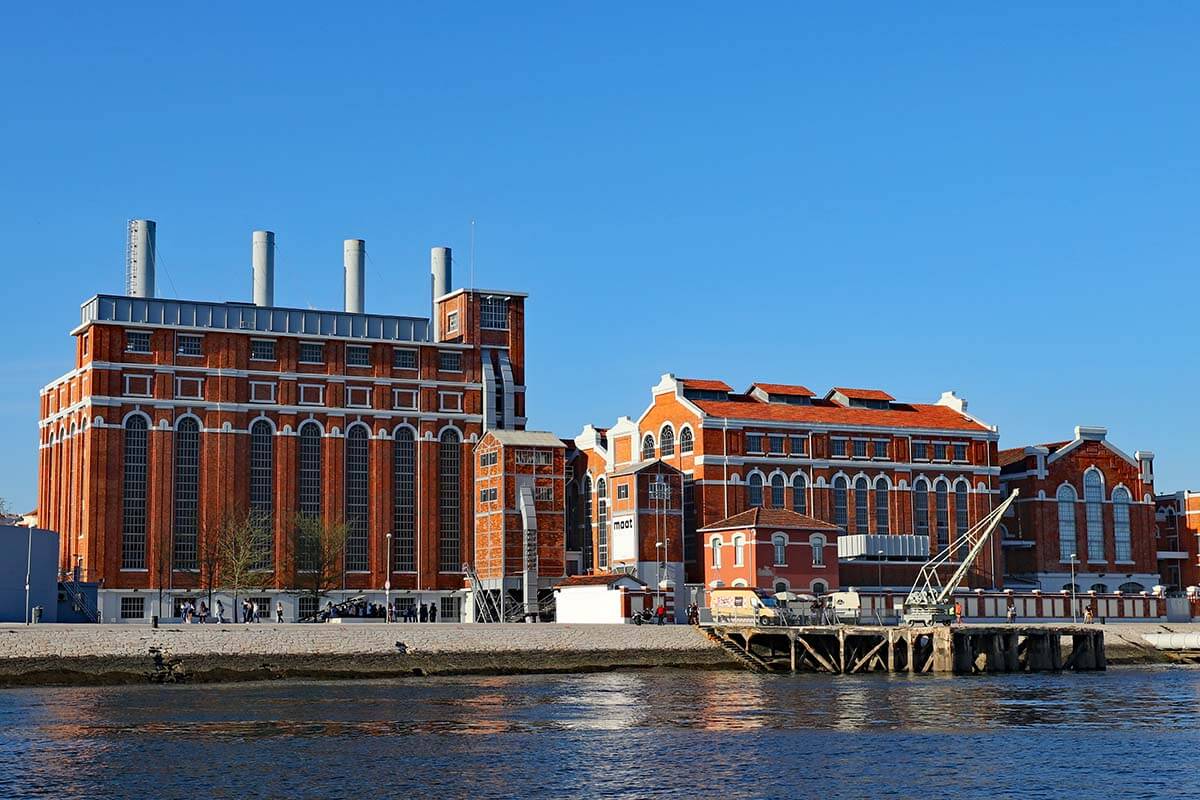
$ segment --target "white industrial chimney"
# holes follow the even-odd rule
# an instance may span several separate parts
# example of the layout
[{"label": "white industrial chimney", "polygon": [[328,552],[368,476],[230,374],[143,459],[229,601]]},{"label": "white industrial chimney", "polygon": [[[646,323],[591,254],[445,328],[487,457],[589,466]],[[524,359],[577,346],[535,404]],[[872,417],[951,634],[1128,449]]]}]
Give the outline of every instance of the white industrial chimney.
[{"label": "white industrial chimney", "polygon": [[126,294],[132,297],[151,298],[155,297],[155,255],[156,223],[151,220],[135,220],[128,221],[128,231],[126,261]]},{"label": "white industrial chimney", "polygon": [[365,283],[365,241],[360,239],[349,239],[344,241],[345,293],[345,311],[352,313],[363,313],[364,309]]},{"label": "white industrial chimney", "polygon": [[274,305],[273,294],[274,276],[275,236],[272,231],[254,231],[252,235],[252,261],[253,279],[252,283],[253,301],[256,306],[269,307]]},{"label": "white industrial chimney", "polygon": [[452,258],[451,247],[432,247],[431,252],[431,316],[434,332],[434,341],[439,341],[441,332],[436,305],[437,299],[450,291],[452,264]]}]

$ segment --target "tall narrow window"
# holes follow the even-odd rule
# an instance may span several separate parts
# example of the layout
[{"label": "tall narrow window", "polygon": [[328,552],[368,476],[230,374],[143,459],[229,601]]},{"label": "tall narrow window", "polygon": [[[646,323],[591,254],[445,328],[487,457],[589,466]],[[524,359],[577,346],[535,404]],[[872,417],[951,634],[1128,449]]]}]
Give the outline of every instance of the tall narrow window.
[{"label": "tall narrow window", "polygon": [[783,475],[779,474],[774,474],[771,479],[771,506],[774,508],[785,508],[785,493],[786,483]]},{"label": "tall narrow window", "polygon": [[594,543],[593,502],[592,498],[593,486],[591,475],[586,475],[582,491],[583,497],[583,512],[581,521],[582,533],[582,560],[583,569],[587,572],[594,570],[596,566],[593,560],[594,556]]},{"label": "tall narrow window", "polygon": [[748,507],[761,507],[763,504],[763,478],[760,474],[754,473],[749,476],[747,484],[748,486]]},{"label": "tall narrow window", "polygon": [[1104,492],[1103,487],[1103,481],[1099,471],[1093,468],[1084,473],[1084,491],[1087,537],[1087,559],[1091,562],[1101,562],[1105,560],[1104,550],[1102,505]]},{"label": "tall narrow window", "polygon": [[890,530],[890,522],[889,487],[887,481],[881,477],[875,481],[875,502],[876,534],[888,534]]},{"label": "tall narrow window", "polygon": [[935,484],[935,518],[938,550],[941,551],[949,546],[949,530],[948,485],[946,480],[938,480]]},{"label": "tall narrow window", "polygon": [[855,520],[856,533],[867,533],[869,529],[869,500],[868,496],[869,486],[867,479],[861,476],[856,479],[854,484],[855,500]]},{"label": "tall narrow window", "polygon": [[439,571],[456,572],[461,570],[460,457],[460,441],[458,432],[453,429],[448,429],[441,434],[439,452],[439,522],[440,526],[439,555]]},{"label": "tall narrow window", "polygon": [[147,423],[144,417],[134,415],[126,421],[123,437],[124,453],[122,543],[122,569],[146,569],[147,437]]},{"label": "tall narrow window", "polygon": [[[297,465],[298,510],[302,515],[316,520],[320,519],[322,511],[321,483],[322,463],[322,433],[316,422],[306,422],[300,426]],[[297,569],[310,571],[317,568],[316,557],[317,542],[308,541],[299,551],[297,561]],[[310,528],[304,529],[308,535],[314,535],[315,531]]]},{"label": "tall narrow window", "polygon": [[1058,528],[1060,552],[1060,562],[1069,563],[1076,552],[1076,518],[1075,507],[1077,498],[1074,489],[1067,485],[1059,486],[1056,497],[1058,510]]},{"label": "tall narrow window", "polygon": [[969,487],[965,482],[959,481],[955,486],[955,530],[954,532],[956,540],[964,534],[969,527]]},{"label": "tall narrow window", "polygon": [[719,536],[714,536],[710,541],[712,552],[712,566],[715,568],[721,568],[721,555],[722,541]]},{"label": "tall narrow window", "polygon": [[1131,497],[1128,491],[1123,487],[1119,487],[1112,493],[1115,542],[1115,560],[1120,561],[1132,561],[1129,507]]},{"label": "tall narrow window", "polygon": [[396,433],[393,450],[393,492],[394,496],[393,519],[393,570],[404,572],[415,571],[415,444],[413,432],[407,428],[400,428]]},{"label": "tall narrow window", "polygon": [[607,528],[608,520],[607,484],[604,478],[600,478],[597,483],[598,524],[597,537],[597,564],[599,569],[608,569],[608,532]]},{"label": "tall narrow window", "polygon": [[745,554],[745,540],[743,535],[735,535],[732,540],[733,548],[733,562],[734,566],[743,566]]},{"label": "tall narrow window", "polygon": [[692,429],[686,427],[681,430],[679,440],[680,454],[688,454],[693,452],[694,444]]},{"label": "tall narrow window", "polygon": [[835,524],[845,529],[848,524],[848,509],[847,504],[848,480],[843,476],[837,476],[833,482],[834,520]]},{"label": "tall narrow window", "polygon": [[254,564],[255,569],[267,570],[272,568],[274,558],[273,511],[274,437],[271,426],[266,420],[258,420],[250,428],[250,464],[249,487],[250,509],[259,540],[260,557]]},{"label": "tall narrow window", "polygon": [[194,570],[198,568],[197,554],[200,432],[198,422],[189,416],[179,422],[175,437],[173,570]]},{"label": "tall narrow window", "polygon": [[775,534],[772,540],[774,556],[774,565],[779,566],[786,566],[786,557],[787,537],[782,534]]},{"label": "tall narrow window", "polygon": [[650,460],[654,458],[655,448],[654,440],[652,435],[648,434],[643,438],[642,445],[642,460]]},{"label": "tall narrow window", "polygon": [[792,501],[793,509],[796,513],[807,514],[807,489],[806,480],[803,474],[798,473],[793,478],[791,483],[792,489]]},{"label": "tall narrow window", "polygon": [[914,484],[912,492],[913,518],[915,535],[929,536],[929,517],[928,496],[929,488],[924,479],[920,479]]},{"label": "tall narrow window", "polygon": [[661,457],[666,457],[674,454],[675,448],[675,440],[673,428],[668,424],[663,429],[660,435],[659,449]]},{"label": "tall narrow window", "polygon": [[824,566],[824,550],[825,540],[823,536],[819,535],[812,535],[810,538],[810,543],[812,550],[812,566]]},{"label": "tall narrow window", "polygon": [[368,531],[369,509],[368,468],[369,436],[364,425],[354,425],[347,432],[345,450],[345,479],[347,531],[345,565],[347,571],[363,572],[369,570],[368,551],[369,535]]}]

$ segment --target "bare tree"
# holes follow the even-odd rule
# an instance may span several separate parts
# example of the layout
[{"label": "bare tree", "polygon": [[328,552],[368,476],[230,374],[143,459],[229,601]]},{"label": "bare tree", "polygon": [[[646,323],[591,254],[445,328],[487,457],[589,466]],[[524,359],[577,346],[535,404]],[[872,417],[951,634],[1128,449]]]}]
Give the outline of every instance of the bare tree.
[{"label": "bare tree", "polygon": [[344,557],[348,528],[345,522],[327,523],[314,515],[298,514],[293,518],[292,525],[296,575],[295,584],[301,596],[312,596],[314,607],[318,607],[320,598],[343,583]]},{"label": "bare tree", "polygon": [[251,511],[229,517],[217,528],[216,563],[216,586],[231,593],[233,600],[232,618],[234,622],[238,621],[239,598],[242,593],[268,585],[273,576],[271,571],[261,569],[262,555],[268,544],[269,533]]}]

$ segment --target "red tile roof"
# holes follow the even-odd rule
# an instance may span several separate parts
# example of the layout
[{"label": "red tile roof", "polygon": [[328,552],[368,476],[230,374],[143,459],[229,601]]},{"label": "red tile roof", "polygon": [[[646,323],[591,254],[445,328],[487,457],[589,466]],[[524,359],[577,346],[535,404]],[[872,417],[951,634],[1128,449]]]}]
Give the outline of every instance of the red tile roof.
[{"label": "red tile roof", "polygon": [[755,388],[761,389],[769,394],[774,394],[792,396],[812,397],[816,394],[806,387],[799,385],[776,384],[757,382],[751,385],[751,390]]},{"label": "red tile roof", "polygon": [[810,423],[814,424],[958,430],[967,431],[988,431],[986,427],[946,406],[919,404],[897,404],[888,409],[853,408],[826,401],[815,401],[809,405],[768,404],[755,401],[720,401],[694,400],[693,403],[707,415],[737,419],[760,420],[764,422]]},{"label": "red tile roof", "polygon": [[785,509],[755,507],[700,529],[700,531],[712,531],[738,528],[767,527],[777,529],[823,530],[840,530],[837,526],[821,520]]},{"label": "red tile roof", "polygon": [[576,586],[601,586],[608,585],[625,578],[631,579],[643,585],[647,585],[635,577],[624,573],[605,573],[607,574],[578,575],[567,577],[556,584],[554,588]]},{"label": "red tile roof", "polygon": [[869,389],[838,387],[834,387],[833,390],[840,393],[850,399],[892,401],[896,399],[886,392],[875,389]]},{"label": "red tile roof", "polygon": [[707,390],[731,392],[733,391],[732,387],[720,380],[699,379],[685,378],[678,378],[677,381],[688,387],[701,390]]},{"label": "red tile roof", "polygon": [[[1005,467],[1019,462],[1025,458],[1025,450],[1027,446],[1023,446],[1015,448],[1010,448],[999,451],[998,457],[1000,466]],[[1045,447],[1051,454],[1070,443],[1070,440],[1058,442],[1048,443],[1033,446]]]}]

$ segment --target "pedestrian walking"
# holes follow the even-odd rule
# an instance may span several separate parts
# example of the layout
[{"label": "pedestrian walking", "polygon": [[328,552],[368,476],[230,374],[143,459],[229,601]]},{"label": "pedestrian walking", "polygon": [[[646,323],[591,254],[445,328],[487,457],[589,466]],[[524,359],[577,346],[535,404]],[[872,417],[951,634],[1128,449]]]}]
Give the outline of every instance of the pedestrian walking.
[{"label": "pedestrian walking", "polygon": [[658,625],[663,625],[665,620],[666,612],[665,606],[660,602],[656,609],[655,613],[657,620]]},{"label": "pedestrian walking", "polygon": [[429,610],[429,621],[434,624],[437,620],[437,616],[438,612],[437,607],[434,603],[430,603]]},{"label": "pedestrian walking", "polygon": [[199,615],[201,624],[206,624],[209,613],[209,609],[205,602],[201,601],[199,608]]},{"label": "pedestrian walking", "polygon": [[954,611],[956,620],[956,624],[962,624],[963,619],[962,618],[963,612],[961,602],[956,600],[954,604]]},{"label": "pedestrian walking", "polygon": [[283,607],[281,601],[277,601],[276,610],[276,617],[278,623],[283,623]]},{"label": "pedestrian walking", "polygon": [[252,600],[251,604],[252,620],[256,623],[260,621],[260,610],[257,602]]},{"label": "pedestrian walking", "polygon": [[219,597],[215,605],[216,611],[217,622],[219,623],[223,622],[223,604]]}]

